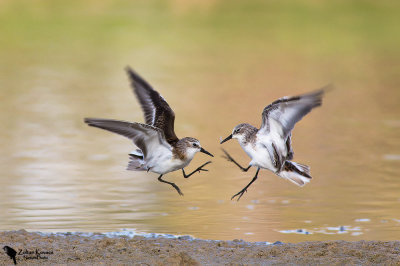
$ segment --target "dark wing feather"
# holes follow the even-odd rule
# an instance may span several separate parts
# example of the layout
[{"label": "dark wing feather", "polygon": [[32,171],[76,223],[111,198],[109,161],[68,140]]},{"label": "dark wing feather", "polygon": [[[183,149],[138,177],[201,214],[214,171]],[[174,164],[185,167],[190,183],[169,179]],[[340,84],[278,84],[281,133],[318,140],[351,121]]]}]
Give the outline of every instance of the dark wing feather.
[{"label": "dark wing feather", "polygon": [[141,150],[145,158],[152,155],[152,152],[155,151],[158,146],[162,145],[171,150],[171,146],[167,143],[163,134],[160,129],[153,127],[154,126],[138,123],[134,123],[122,121],[106,119],[94,118],[85,118],[85,122],[90,126],[100,128],[115,133],[119,134],[128,138],[132,140],[137,147]]},{"label": "dark wing feather", "polygon": [[173,143],[179,140],[176,135],[174,131],[174,125],[175,115],[173,111],[163,97],[155,90],[140,76],[133,70],[129,67],[127,67],[126,70],[131,80],[133,90],[138,100],[141,105],[143,111],[146,124],[156,127],[162,130],[165,136],[168,143]]},{"label": "dark wing feather", "polygon": [[[262,124],[259,130],[263,133],[267,133],[271,131],[271,127],[275,127],[278,125],[279,128],[273,128],[281,132],[284,138],[288,137],[295,125],[300,120],[314,108],[320,106],[322,103],[322,98],[326,89],[326,87],[313,92],[301,95],[290,97],[284,97],[279,99],[275,101],[271,104],[264,108],[262,115]],[[275,120],[278,123],[271,123],[271,119]]]},{"label": "dark wing feather", "polygon": [[292,160],[294,155],[294,153],[293,149],[291,145],[291,133],[289,133],[287,137],[286,144],[287,155],[285,160]]}]

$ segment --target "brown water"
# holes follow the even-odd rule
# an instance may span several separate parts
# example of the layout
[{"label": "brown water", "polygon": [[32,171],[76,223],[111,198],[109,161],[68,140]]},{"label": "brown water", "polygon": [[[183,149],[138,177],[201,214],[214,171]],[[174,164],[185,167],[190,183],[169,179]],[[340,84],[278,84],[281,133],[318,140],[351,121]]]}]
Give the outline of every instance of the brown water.
[{"label": "brown water", "polygon": [[[0,1],[0,8],[0,146],[0,230],[25,229],[35,231],[117,231],[126,228],[142,232],[186,234],[209,239],[244,239],[250,241],[358,240],[363,239],[391,240],[400,239],[400,104],[400,87],[398,1],[380,2],[337,1],[324,5],[311,1],[297,1],[289,6],[279,2],[183,1],[108,1],[87,3],[42,1],[33,4],[28,1]],[[85,126],[83,117],[103,117],[143,122],[142,114],[123,69],[128,63],[144,76],[167,100],[176,113],[176,132],[179,137],[190,136],[198,138],[206,149],[215,155],[208,171],[184,179],[179,170],[164,177],[178,184],[186,196],[180,197],[169,185],[158,183],[156,174],[124,171],[133,144],[120,136]],[[332,82],[336,88],[326,95],[323,106],[315,110],[297,125],[293,133],[294,161],[311,165],[313,181],[301,189],[265,170],[238,203],[229,199],[252,179],[256,169],[244,173],[222,158],[219,140],[229,134],[235,125],[245,121],[259,127],[263,107],[279,97],[305,92]],[[223,145],[244,166],[249,160],[235,140]],[[199,153],[186,170],[190,171],[210,158]]]}]

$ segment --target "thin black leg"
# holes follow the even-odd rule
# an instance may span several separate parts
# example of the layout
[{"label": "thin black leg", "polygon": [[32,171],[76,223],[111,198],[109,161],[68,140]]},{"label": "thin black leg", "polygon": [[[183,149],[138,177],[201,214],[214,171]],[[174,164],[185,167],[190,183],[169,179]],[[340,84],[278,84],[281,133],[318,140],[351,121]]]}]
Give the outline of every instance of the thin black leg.
[{"label": "thin black leg", "polygon": [[166,181],[161,178],[163,175],[160,175],[158,178],[159,181],[165,183],[169,184],[175,188],[179,194],[179,195],[183,196],[183,194],[180,189],[177,185],[171,182]]},{"label": "thin black leg", "polygon": [[239,192],[233,196],[232,196],[231,200],[233,200],[236,196],[240,195],[238,199],[236,200],[239,201],[241,197],[242,197],[245,192],[247,192],[247,188],[257,179],[260,168],[258,167],[255,175],[249,184],[245,187]]},{"label": "thin black leg", "polygon": [[209,171],[206,169],[201,168],[205,166],[210,163],[212,162],[210,161],[209,161],[205,163],[199,167],[189,174],[187,175],[186,175],[183,167],[182,170],[184,178],[188,178],[189,177],[193,174],[198,171],[200,173],[202,171]]},{"label": "thin black leg", "polygon": [[246,168],[243,167],[232,158],[226,150],[222,149],[225,154],[226,155],[222,157],[226,159],[227,159],[227,160],[232,162],[240,168],[243,172],[247,172],[250,169],[251,165],[250,165]]}]

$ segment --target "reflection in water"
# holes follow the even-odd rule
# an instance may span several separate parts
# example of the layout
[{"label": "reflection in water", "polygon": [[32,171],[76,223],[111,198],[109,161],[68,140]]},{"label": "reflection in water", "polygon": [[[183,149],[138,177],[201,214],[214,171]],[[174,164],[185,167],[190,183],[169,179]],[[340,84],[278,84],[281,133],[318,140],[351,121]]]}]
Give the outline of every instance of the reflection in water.
[{"label": "reflection in water", "polygon": [[[240,2],[208,1],[205,5],[178,7],[181,1],[161,2],[105,2],[101,5],[74,3],[58,6],[46,1],[39,5],[27,3],[20,7],[11,0],[2,4],[2,34],[0,38],[0,94],[1,102],[0,123],[0,230],[24,229],[46,231],[117,231],[123,228],[132,228],[139,232],[168,233],[214,239],[243,239],[251,241],[298,241],[344,239],[350,240],[369,239],[394,240],[400,235],[399,128],[399,78],[395,66],[399,60],[399,39],[392,34],[399,8],[394,3],[392,9],[373,2],[374,8],[359,7],[357,2],[318,5],[312,1],[296,2],[292,6],[258,1]],[[207,171],[184,180],[180,172],[170,173],[164,177],[178,184],[185,194],[183,198],[157,181],[155,174],[124,171],[132,144],[124,138],[89,128],[83,122],[83,117],[93,116],[143,122],[141,110],[130,89],[123,67],[131,65],[146,77],[175,109],[177,137],[194,136],[216,156]],[[304,188],[299,188],[262,169],[257,180],[239,203],[229,198],[252,179],[255,169],[243,174],[221,157],[219,138],[228,134],[233,126],[244,121],[258,126],[261,122],[260,114],[265,105],[278,97],[302,93],[319,87],[333,81],[336,89],[327,94],[323,106],[313,112],[294,129],[293,143],[296,161],[310,165],[313,181]],[[249,160],[237,143],[226,143],[226,148],[244,166]],[[208,160],[207,155],[197,154],[191,165],[199,165]]]}]

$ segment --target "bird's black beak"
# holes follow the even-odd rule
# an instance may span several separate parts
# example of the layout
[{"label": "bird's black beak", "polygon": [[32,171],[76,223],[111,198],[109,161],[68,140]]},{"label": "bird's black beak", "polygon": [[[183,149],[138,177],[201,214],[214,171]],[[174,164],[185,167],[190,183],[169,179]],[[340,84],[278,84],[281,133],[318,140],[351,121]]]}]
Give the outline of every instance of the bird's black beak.
[{"label": "bird's black beak", "polygon": [[212,157],[214,157],[212,154],[205,150],[206,149],[201,148],[200,151],[201,152],[206,154]]},{"label": "bird's black beak", "polygon": [[221,144],[231,139],[232,139],[232,134],[230,135],[226,138],[219,143]]}]

